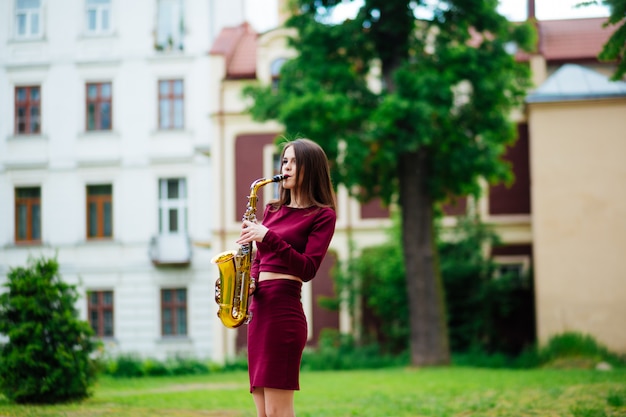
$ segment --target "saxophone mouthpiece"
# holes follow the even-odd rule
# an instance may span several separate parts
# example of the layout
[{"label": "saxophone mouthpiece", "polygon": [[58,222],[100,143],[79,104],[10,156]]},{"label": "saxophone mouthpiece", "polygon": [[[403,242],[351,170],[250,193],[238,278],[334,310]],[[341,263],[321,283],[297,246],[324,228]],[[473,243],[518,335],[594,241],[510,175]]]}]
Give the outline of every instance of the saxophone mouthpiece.
[{"label": "saxophone mouthpiece", "polygon": [[275,175],[272,179],[273,182],[278,182],[282,181],[290,176],[288,175]]}]

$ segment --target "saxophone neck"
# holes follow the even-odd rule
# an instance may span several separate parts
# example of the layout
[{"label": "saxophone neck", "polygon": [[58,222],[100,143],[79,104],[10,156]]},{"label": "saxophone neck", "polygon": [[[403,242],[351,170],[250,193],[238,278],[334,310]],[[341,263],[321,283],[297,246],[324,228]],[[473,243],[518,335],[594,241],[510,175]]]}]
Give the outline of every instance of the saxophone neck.
[{"label": "saxophone neck", "polygon": [[[257,193],[260,188],[270,183],[275,182],[279,182],[289,177],[287,175],[280,175],[276,175],[270,178],[264,178],[258,179],[253,182],[250,187],[250,194],[248,197],[248,205],[246,215],[248,218],[256,213],[257,200],[258,201]],[[245,219],[249,221],[249,218]]]},{"label": "saxophone neck", "polygon": [[287,176],[289,175],[285,175],[279,174],[281,175],[276,175],[270,178],[263,178],[255,180],[251,185],[250,190],[251,188],[251,195],[253,194],[255,195],[259,188],[263,187],[263,186],[273,182],[279,182],[289,177]]}]

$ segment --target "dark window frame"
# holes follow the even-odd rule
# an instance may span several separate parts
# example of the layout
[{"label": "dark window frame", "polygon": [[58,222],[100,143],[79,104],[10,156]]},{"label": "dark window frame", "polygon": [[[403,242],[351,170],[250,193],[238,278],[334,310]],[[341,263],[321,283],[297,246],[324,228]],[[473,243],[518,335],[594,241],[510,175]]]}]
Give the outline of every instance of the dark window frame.
[{"label": "dark window frame", "polygon": [[[188,336],[188,293],[187,288],[161,288],[161,333],[163,337],[176,336]],[[184,329],[179,329],[179,309],[184,309]],[[177,296],[179,291],[184,291],[184,301],[180,301]],[[169,301],[165,301],[165,294],[169,292],[171,296]],[[171,314],[168,320],[165,319],[166,310]],[[168,325],[172,327],[170,333],[166,329]]]},{"label": "dark window frame", "polygon": [[[87,297],[88,303],[87,310],[88,320],[96,336],[103,338],[106,337],[114,337],[115,333],[114,324],[115,317],[114,300],[114,294],[112,290],[100,290],[96,291],[87,291]],[[107,330],[105,316],[109,311],[111,315],[110,331],[108,333]],[[97,317],[97,323],[94,323],[93,313],[96,313]],[[106,302],[106,295],[110,295],[110,303]],[[96,295],[96,299],[94,303],[93,296]]]},{"label": "dark window frame", "polygon": [[[185,106],[184,79],[167,79],[167,80],[158,80],[158,124],[160,130],[180,130],[184,129],[185,121],[184,122],[185,113],[184,108]],[[165,126],[163,122],[163,117],[161,105],[163,101],[169,102],[169,119],[170,121],[169,126]],[[180,125],[176,125],[176,117],[175,104],[177,100],[182,100],[182,112]],[[181,94],[175,94],[175,84],[179,82],[181,83]],[[164,83],[168,84],[168,94],[162,94],[161,87]]]},{"label": "dark window frame", "polygon": [[[15,111],[14,118],[14,129],[15,135],[35,135],[41,133],[41,121],[42,117],[41,110],[41,86],[37,85],[32,85],[28,86],[15,86],[14,107]],[[36,125],[33,129],[33,119],[32,114],[33,109],[38,109],[38,114],[36,117]],[[19,91],[23,89],[26,91],[25,100],[19,100]],[[35,100],[31,99],[31,94],[32,90],[37,90],[38,94],[38,99]],[[19,112],[20,109],[24,109],[24,116],[20,117]],[[20,124],[24,123],[24,130],[20,131]]]},{"label": "dark window frame", "polygon": [[[42,241],[41,236],[42,231],[41,224],[41,187],[37,186],[38,187],[16,187],[15,190],[15,240],[16,244],[38,244]],[[24,238],[20,237],[19,228],[21,218],[19,209],[20,205],[26,205],[26,235]],[[39,210],[38,228],[40,235],[38,238],[33,238],[33,232],[35,219],[33,219],[33,207],[38,206]],[[31,196],[27,197],[21,196],[23,197],[18,196],[20,190],[26,190],[29,189],[37,189],[39,195],[36,197]]]},{"label": "dark window frame", "polygon": [[[85,127],[86,131],[110,131],[113,127],[113,114],[112,101],[113,91],[111,82],[91,82],[86,84],[85,93],[85,101],[86,105],[85,110]],[[103,105],[109,104],[109,126],[104,128],[103,121]],[[96,98],[90,98],[89,93],[90,86],[95,86],[97,90]],[[108,85],[111,94],[107,97],[102,95],[102,91],[103,87]],[[94,105],[93,126],[90,126],[91,115],[89,110],[91,105]]]},{"label": "dark window frame", "polygon": [[[92,240],[113,239],[113,187],[109,184],[103,184],[101,185],[88,185],[86,188],[86,236],[88,240]],[[111,225],[109,235],[105,234],[105,206],[108,202],[110,205],[110,221]],[[95,203],[96,229],[96,234],[91,234],[91,218],[92,212],[91,205]],[[95,190],[96,187],[110,187],[110,192],[107,194],[101,194],[89,191]]]}]

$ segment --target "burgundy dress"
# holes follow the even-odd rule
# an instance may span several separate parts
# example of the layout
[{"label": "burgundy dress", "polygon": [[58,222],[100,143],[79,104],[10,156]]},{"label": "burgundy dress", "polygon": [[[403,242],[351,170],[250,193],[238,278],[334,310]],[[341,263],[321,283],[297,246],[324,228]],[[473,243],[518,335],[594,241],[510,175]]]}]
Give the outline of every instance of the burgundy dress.
[{"label": "burgundy dress", "polygon": [[[248,356],[250,383],[250,393],[257,387],[263,387],[290,390],[299,390],[299,372],[302,354],[307,338],[307,324],[301,301],[302,282],[283,279],[259,281],[250,306],[253,318],[248,327]],[[263,223],[269,229],[262,243],[257,241],[257,253],[252,265],[251,276],[257,278],[261,271],[282,273],[299,277],[305,282],[313,279],[327,251],[334,232],[336,217],[335,211],[330,208],[313,207],[304,209],[299,209],[283,206],[276,210],[270,209],[268,205],[265,211]]]}]

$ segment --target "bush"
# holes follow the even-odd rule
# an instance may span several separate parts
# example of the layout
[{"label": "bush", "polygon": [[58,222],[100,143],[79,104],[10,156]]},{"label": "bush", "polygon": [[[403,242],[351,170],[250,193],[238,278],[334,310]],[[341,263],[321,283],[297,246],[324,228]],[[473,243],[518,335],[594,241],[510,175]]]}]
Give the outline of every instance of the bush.
[{"label": "bush", "polygon": [[317,349],[313,350],[307,350],[303,353],[302,368],[309,370],[337,370],[360,369],[371,369],[395,366],[402,366],[409,364],[408,353],[395,355],[384,354],[377,344],[370,344],[363,346],[359,346],[350,335],[341,334],[335,330],[326,329],[322,332]]},{"label": "bush", "polygon": [[[532,276],[503,275],[496,278],[494,262],[484,256],[483,249],[486,245],[498,245],[498,239],[492,230],[477,219],[469,216],[459,219],[457,226],[446,231],[448,240],[442,238],[443,230],[439,230],[438,252],[444,291],[449,338],[451,351],[464,360],[479,359],[475,352],[481,351],[480,361],[499,363],[518,355],[535,342],[534,313],[534,293]],[[389,240],[384,244],[364,249],[361,255],[347,266],[349,277],[340,272],[334,276],[338,284],[338,292],[359,291],[362,297],[362,340],[368,344],[373,343],[379,345],[383,352],[394,354],[405,352],[409,347],[410,329],[404,265],[399,227],[397,223],[389,232]],[[360,288],[348,287],[346,283],[360,282]]]},{"label": "bush", "polygon": [[10,269],[6,285],[9,291],[0,295],[0,333],[7,335],[10,340],[0,349],[0,389],[9,400],[20,403],[55,403],[85,398],[90,395],[90,389],[96,378],[96,363],[89,358],[98,345],[91,339],[93,332],[89,324],[79,319],[75,304],[78,299],[76,288],[63,282],[58,272],[57,260],[40,258],[36,260],[29,259],[27,267]]},{"label": "bush", "polygon": [[141,359],[138,355],[130,354],[124,354],[118,356],[107,368],[112,376],[128,378],[144,376],[146,373]]},{"label": "bush", "polygon": [[198,375],[207,374],[211,372],[217,371],[221,368],[214,364],[209,364],[200,360],[179,356],[162,361],[151,358],[143,359],[136,354],[122,354],[110,360],[104,368],[105,373],[117,378],[132,378],[146,376]]},{"label": "bush", "polygon": [[626,366],[626,358],[609,351],[609,349],[591,336],[576,332],[567,332],[551,337],[545,345],[538,349],[537,353],[539,361],[543,366],[564,367],[592,367],[601,362],[606,362],[615,367],[622,367]]},{"label": "bush", "polygon": [[188,375],[205,374],[209,373],[209,367],[203,362],[194,359],[182,357],[176,357],[168,361],[169,366],[168,367],[171,371],[172,375]]}]

